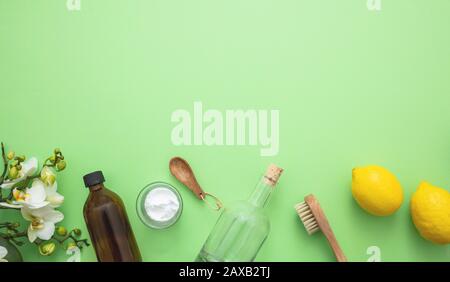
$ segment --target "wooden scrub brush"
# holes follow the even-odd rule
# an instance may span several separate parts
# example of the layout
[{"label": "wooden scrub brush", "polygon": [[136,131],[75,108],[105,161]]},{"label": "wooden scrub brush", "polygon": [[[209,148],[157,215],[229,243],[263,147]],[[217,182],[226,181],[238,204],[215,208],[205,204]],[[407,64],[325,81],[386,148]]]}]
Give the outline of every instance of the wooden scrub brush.
[{"label": "wooden scrub brush", "polygon": [[307,231],[309,235],[321,230],[327,239],[335,255],[338,262],[345,262],[347,261],[346,257],[343,252],[339,245],[337,240],[319,203],[315,197],[312,194],[305,197],[303,202],[296,204],[295,208]]}]

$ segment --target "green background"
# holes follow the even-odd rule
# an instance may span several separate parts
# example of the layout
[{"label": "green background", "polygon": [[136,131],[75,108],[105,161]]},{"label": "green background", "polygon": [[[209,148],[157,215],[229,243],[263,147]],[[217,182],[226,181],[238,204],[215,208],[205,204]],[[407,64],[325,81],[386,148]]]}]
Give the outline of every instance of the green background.
[{"label": "green background", "polygon": [[[123,198],[145,261],[190,261],[194,259],[218,216],[172,178],[168,170],[168,161],[172,156],[181,155],[191,163],[204,189],[219,196],[225,204],[248,196],[267,165],[272,161],[284,168],[285,172],[267,209],[272,223],[271,232],[256,261],[334,261],[323,235],[308,236],[292,206],[313,192],[318,198],[348,258],[353,261],[367,261],[366,249],[370,246],[380,246],[382,261],[450,261],[450,247],[433,245],[420,237],[411,221],[408,205],[410,197],[422,179],[448,189],[450,185],[450,80],[450,1],[383,0],[381,12],[368,11],[365,0],[342,1],[338,0],[233,0],[221,1],[201,0],[81,1],[81,11],[67,11],[65,0],[44,1],[0,0],[0,122],[1,138],[10,149],[44,160],[54,147],[61,147],[69,166],[59,177],[59,191],[67,197],[61,209],[65,215],[64,225],[70,228],[79,226],[87,237],[81,210],[88,193],[82,182],[82,175],[97,169],[103,170],[109,187]],[[193,101],[202,101],[205,109],[280,109],[280,153],[274,157],[260,157],[258,146],[174,146],[171,142],[171,113],[178,108],[193,111]],[[405,194],[405,200],[400,210],[391,217],[379,218],[365,213],[353,200],[350,189],[352,167],[376,163],[390,169],[401,181]],[[141,188],[152,181],[166,181],[175,185],[183,197],[185,208],[179,222],[170,229],[162,231],[148,229],[139,220],[135,211],[135,200]],[[64,261],[67,257],[62,250],[51,257],[40,257],[35,246],[22,247],[26,260]],[[82,252],[82,261],[95,261],[93,247]],[[1,211],[0,221],[11,218],[13,213]]]}]

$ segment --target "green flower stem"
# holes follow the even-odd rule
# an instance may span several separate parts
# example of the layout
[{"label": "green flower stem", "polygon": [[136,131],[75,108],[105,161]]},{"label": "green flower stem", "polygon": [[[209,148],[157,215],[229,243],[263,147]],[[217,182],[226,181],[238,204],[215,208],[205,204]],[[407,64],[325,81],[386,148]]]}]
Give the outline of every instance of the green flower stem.
[{"label": "green flower stem", "polygon": [[[0,177],[0,185],[4,182],[4,178],[5,178],[7,172],[8,162],[7,158],[6,157],[5,148],[3,142],[1,142],[1,147],[2,157],[4,168],[1,176]],[[0,187],[0,198],[2,198],[2,191]]]},{"label": "green flower stem", "polygon": [[18,227],[16,226],[18,226],[17,223],[5,222],[4,223],[0,223],[0,228]]},{"label": "green flower stem", "polygon": [[[13,232],[13,234],[21,233],[16,229],[20,226],[20,223],[17,222],[13,223],[10,222],[0,223],[0,229],[2,228],[6,228],[9,232]],[[11,235],[11,233],[8,234]]]},{"label": "green flower stem", "polygon": [[27,231],[21,231],[23,232],[19,232],[12,234],[7,234],[1,233],[1,235],[0,236],[7,240],[10,240],[22,237],[26,237],[27,235]]},{"label": "green flower stem", "polygon": [[16,239],[18,238],[26,236],[27,236],[27,232],[25,231],[20,232],[16,229],[21,225],[19,223],[3,222],[5,223],[0,223],[0,230],[1,228],[5,228],[7,229],[7,233],[0,233],[0,237],[5,238],[3,239],[9,240],[16,244],[18,246],[24,245],[22,244],[24,243]]},{"label": "green flower stem", "polygon": [[[17,230],[18,224],[16,223],[4,222],[6,223],[0,223],[0,229],[2,228],[6,228],[11,231],[13,232],[11,233],[0,233],[0,237],[1,237],[7,240],[10,240],[23,237],[27,237],[27,231],[19,231]],[[76,246],[82,247],[83,245],[88,246],[90,245],[87,239],[80,239],[76,238],[76,234],[75,236],[73,230],[66,235],[61,237],[57,236],[54,234],[50,240],[53,240],[59,243],[59,244],[63,244],[66,240],[70,239],[78,245]],[[45,241],[40,239],[36,239],[35,243],[38,245]]]},{"label": "green flower stem", "polygon": [[[49,241],[53,240],[60,244],[61,245],[66,241],[70,239],[71,240],[81,249],[83,246],[87,246],[91,245],[89,244],[87,239],[78,239],[73,235],[73,231],[72,231],[65,236],[60,238],[56,237],[58,236],[53,235]],[[22,245],[24,243],[16,240],[16,239],[24,237],[27,237],[27,231],[23,231],[19,232],[15,229],[15,233],[11,234],[0,233],[0,237],[1,237],[7,240],[11,240],[18,245]],[[36,239],[33,243],[39,246],[39,245],[46,241],[40,239]]]},{"label": "green flower stem", "polygon": [[73,231],[72,231],[67,234],[67,235],[60,238],[54,235],[52,236],[51,240],[53,240],[59,243],[59,244],[63,244],[66,240],[70,239],[80,248],[82,248],[84,244],[84,246],[88,246],[91,244],[89,244],[87,239],[78,239],[73,235]]}]

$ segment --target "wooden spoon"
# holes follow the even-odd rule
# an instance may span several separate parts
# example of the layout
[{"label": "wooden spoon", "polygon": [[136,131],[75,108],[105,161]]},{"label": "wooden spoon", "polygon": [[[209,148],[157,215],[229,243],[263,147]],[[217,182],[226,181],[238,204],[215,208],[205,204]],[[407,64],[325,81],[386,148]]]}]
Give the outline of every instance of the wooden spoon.
[{"label": "wooden spoon", "polygon": [[[180,157],[175,157],[170,160],[169,164],[169,168],[172,175],[191,190],[199,199],[205,201],[208,205],[214,209],[219,210],[223,206],[219,199],[212,195],[208,193],[204,192],[204,191],[199,184],[192,169],[186,160]],[[206,196],[210,196],[214,198],[216,207],[213,207],[209,202],[205,200]]]}]

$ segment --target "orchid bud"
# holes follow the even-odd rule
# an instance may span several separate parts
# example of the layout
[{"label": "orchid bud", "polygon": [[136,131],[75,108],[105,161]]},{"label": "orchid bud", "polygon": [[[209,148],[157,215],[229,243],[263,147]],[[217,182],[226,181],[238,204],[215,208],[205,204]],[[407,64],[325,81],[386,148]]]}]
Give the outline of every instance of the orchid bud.
[{"label": "orchid bud", "polygon": [[26,157],[23,155],[19,156],[17,156],[16,159],[20,162],[21,162],[25,161]]},{"label": "orchid bud", "polygon": [[15,156],[15,152],[11,151],[9,153],[8,151],[7,158],[8,160],[12,160]]},{"label": "orchid bud", "polygon": [[67,245],[67,249],[71,249],[78,246],[76,244],[75,242],[69,242]]},{"label": "orchid bud", "polygon": [[66,162],[64,160],[60,160],[56,165],[57,170],[60,171],[64,170],[66,167]]},{"label": "orchid bud", "polygon": [[58,226],[56,230],[56,233],[61,236],[66,236],[67,234],[67,230],[66,228],[62,226]]},{"label": "orchid bud", "polygon": [[10,168],[8,175],[9,179],[16,179],[18,176],[18,172],[19,172],[16,166],[14,166]]},{"label": "orchid bud", "polygon": [[49,167],[48,168],[47,166],[42,169],[40,178],[44,183],[44,184],[48,186],[52,186],[55,183],[56,179],[56,175],[54,171]]},{"label": "orchid bud", "polygon": [[59,148],[55,148],[54,150],[54,154],[58,154],[62,152],[61,151]]},{"label": "orchid bud", "polygon": [[73,231],[76,236],[81,236],[81,230],[77,228],[76,227]]},{"label": "orchid bud", "polygon": [[46,256],[52,255],[56,248],[56,247],[55,243],[51,242],[49,243],[41,244],[39,247],[39,251],[41,255]]}]

